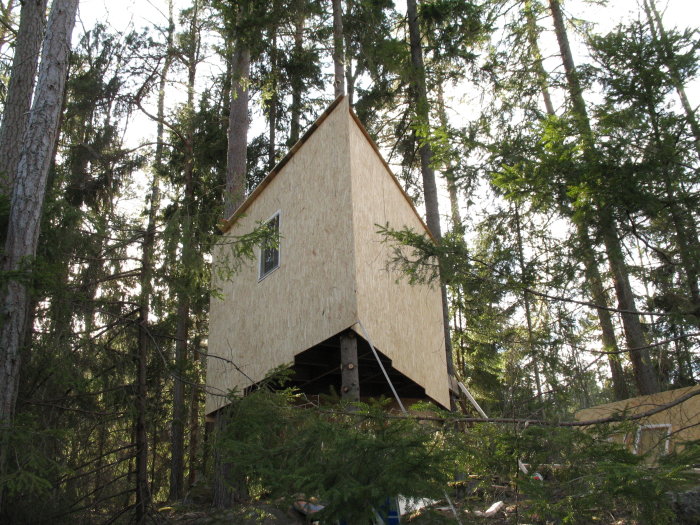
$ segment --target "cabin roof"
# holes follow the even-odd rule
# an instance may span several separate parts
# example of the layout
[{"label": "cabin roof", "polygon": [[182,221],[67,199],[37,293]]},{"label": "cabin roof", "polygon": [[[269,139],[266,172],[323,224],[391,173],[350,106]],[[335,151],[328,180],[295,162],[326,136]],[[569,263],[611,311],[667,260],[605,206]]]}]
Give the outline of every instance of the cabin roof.
[{"label": "cabin roof", "polygon": [[[222,233],[227,233],[236,222],[259,196],[296,153],[308,140],[334,110],[347,96],[341,95],[331,103],[287,153],[274,167],[234,212],[229,218],[220,220],[219,228]],[[416,209],[411,199],[401,185],[382,155],[377,145],[350,106],[349,113],[383,164],[387,173],[392,179],[426,232],[435,243],[436,239]]]}]

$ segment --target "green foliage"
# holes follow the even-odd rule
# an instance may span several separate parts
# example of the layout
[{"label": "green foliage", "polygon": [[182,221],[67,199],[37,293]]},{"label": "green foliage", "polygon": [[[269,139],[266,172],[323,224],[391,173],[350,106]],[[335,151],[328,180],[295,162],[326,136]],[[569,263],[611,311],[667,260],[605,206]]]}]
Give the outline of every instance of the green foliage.
[{"label": "green foliage", "polygon": [[42,505],[44,515],[51,510],[55,510],[59,502],[55,501],[54,481],[58,475],[67,475],[69,470],[53,457],[52,444],[66,432],[46,427],[41,419],[23,413],[15,421],[13,426],[0,429],[0,444],[4,467],[0,475],[0,489],[4,492],[3,496],[14,502],[12,508],[5,508],[5,517],[13,524],[35,519],[38,514],[34,506],[38,504]]},{"label": "green foliage", "polygon": [[245,397],[232,396],[225,433],[219,436],[215,444],[240,476],[245,476],[250,486],[256,486],[269,497],[280,498],[290,502],[301,496],[318,498],[326,507],[320,517],[324,520],[344,519],[353,522],[369,519],[373,508],[378,509],[388,497],[400,494],[409,497],[440,497],[454,467],[449,448],[440,438],[435,427],[423,425],[412,419],[391,419],[383,404],[369,405],[361,403],[329,409],[303,408],[298,393],[292,390],[271,391],[264,387]]},{"label": "green foliage", "polygon": [[[664,457],[652,467],[645,456],[637,456],[609,438],[622,430],[620,425],[582,429],[560,426],[478,424],[467,428],[453,422],[453,414],[443,413],[445,424],[420,423],[417,418],[391,416],[383,403],[316,407],[306,403],[295,389],[270,388],[275,381],[270,379],[247,397],[232,395],[226,413],[227,423],[214,442],[234,472],[232,479],[245,479],[253,494],[290,503],[296,499],[315,497],[327,507],[318,517],[324,520],[344,519],[353,522],[368,519],[389,495],[442,498],[455,471],[468,473],[471,489],[491,490],[493,482],[510,485],[521,494],[521,512],[535,523],[589,523],[612,516],[630,517],[643,524],[673,523],[673,517],[668,492],[682,490],[698,482],[698,476],[687,468],[700,460],[700,446],[696,443],[688,444],[681,452]],[[524,476],[518,463],[526,464],[530,473]],[[420,412],[427,407],[413,407]],[[433,416],[442,415],[433,409]]]},{"label": "green foliage", "polygon": [[279,240],[279,235],[277,231],[272,229],[263,221],[259,221],[254,229],[250,232],[237,236],[221,236],[214,240],[214,248],[217,254],[216,277],[220,280],[230,280],[236,272],[240,269],[242,264],[252,261],[255,257],[255,248],[260,246],[265,247],[277,247]]},{"label": "green foliage", "polygon": [[[689,445],[680,453],[666,456],[657,467],[647,466],[644,456],[636,456],[621,445],[609,439],[613,432],[619,432],[619,428],[599,427],[585,431],[564,427],[529,426],[524,429],[487,424],[468,429],[463,439],[460,459],[468,472],[479,476],[485,486],[490,484],[493,476],[514,484],[527,501],[524,507],[525,513],[538,522],[573,523],[588,524],[607,516],[623,514],[646,524],[673,523],[674,516],[669,505],[668,492],[692,486],[699,478],[687,468],[700,459],[700,448],[697,444]],[[530,475],[525,475],[517,468],[519,460],[529,467]],[[540,473],[543,479],[536,479],[534,473]]]}]

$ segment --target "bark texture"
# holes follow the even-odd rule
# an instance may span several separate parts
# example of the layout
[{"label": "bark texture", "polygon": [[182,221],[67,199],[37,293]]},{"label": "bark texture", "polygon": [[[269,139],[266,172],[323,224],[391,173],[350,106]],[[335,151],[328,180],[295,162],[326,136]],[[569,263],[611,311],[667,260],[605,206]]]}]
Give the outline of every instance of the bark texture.
[{"label": "bark texture", "polygon": [[334,89],[335,97],[341,96],[345,93],[344,68],[343,24],[341,0],[332,0],[333,20],[333,51],[334,73]]},{"label": "bark texture", "polygon": [[16,175],[24,137],[28,122],[34,84],[45,24],[47,0],[24,0],[21,11],[20,21],[12,67],[0,130],[0,194],[11,196],[13,181]]},{"label": "bark texture", "polygon": [[226,218],[230,217],[243,200],[245,195],[247,156],[248,114],[249,97],[248,86],[250,70],[250,50],[243,42],[239,41],[234,51],[232,73],[233,77],[229,119],[227,160],[226,188],[224,214]]},{"label": "bark texture", "polygon": [[[407,12],[412,70],[411,75],[411,85],[415,101],[415,111],[419,127],[425,130],[429,129],[429,110],[422,48],[419,27],[416,0],[407,0]],[[435,175],[432,165],[432,149],[426,137],[420,137],[419,152],[426,212],[426,222],[429,229],[438,241],[441,237],[441,231],[437,189]],[[449,326],[449,313],[446,288],[443,283],[441,288],[446,354],[448,374],[454,377],[454,367]]]},{"label": "bark texture", "polygon": [[[75,20],[78,0],[54,0],[45,36],[36,93],[23,143],[13,193],[3,265],[3,270],[8,273],[31,272],[31,259],[35,256],[40,230],[40,224],[48,174],[57,137],[70,51],[70,39]],[[2,310],[3,322],[0,334],[0,425],[10,424],[14,414],[17,382],[20,370],[20,353],[28,304],[28,291],[24,279],[9,279],[2,296]]]}]

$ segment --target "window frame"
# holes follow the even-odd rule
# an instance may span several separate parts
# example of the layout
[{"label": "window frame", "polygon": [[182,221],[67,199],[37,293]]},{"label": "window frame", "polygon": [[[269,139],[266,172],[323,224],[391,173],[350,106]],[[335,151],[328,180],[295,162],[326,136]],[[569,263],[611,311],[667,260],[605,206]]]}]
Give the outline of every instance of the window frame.
[{"label": "window frame", "polygon": [[639,446],[640,448],[642,435],[644,430],[666,429],[667,430],[665,438],[663,440],[663,450],[660,455],[667,455],[670,450],[670,439],[672,432],[672,424],[668,423],[659,423],[655,424],[643,424],[638,426],[636,432],[633,449],[635,456],[640,454]]},{"label": "window frame", "polygon": [[264,265],[264,257],[266,250],[271,248],[264,248],[260,245],[259,250],[258,273],[258,282],[260,282],[280,267],[281,263],[281,238],[280,234],[281,222],[281,210],[278,210],[268,218],[263,224],[268,225],[277,217],[277,247],[275,249],[277,253],[277,258],[276,265],[269,269],[267,272],[263,273]]}]

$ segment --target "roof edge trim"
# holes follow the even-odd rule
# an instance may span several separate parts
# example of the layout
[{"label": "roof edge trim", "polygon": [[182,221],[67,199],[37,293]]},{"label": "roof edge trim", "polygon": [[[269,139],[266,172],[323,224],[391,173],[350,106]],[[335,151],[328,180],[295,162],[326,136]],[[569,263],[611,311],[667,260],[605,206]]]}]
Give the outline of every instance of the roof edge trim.
[{"label": "roof edge trim", "polygon": [[218,225],[219,229],[222,233],[226,233],[232,226],[243,214],[256,198],[275,177],[289,161],[292,157],[303,145],[330,114],[346,97],[341,95],[336,98],[306,131],[303,135],[292,147],[287,153],[274,167],[258,185],[228,219],[221,219]]}]

